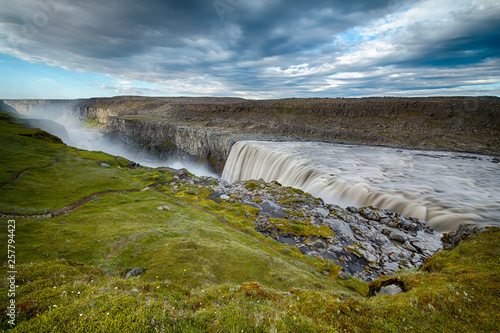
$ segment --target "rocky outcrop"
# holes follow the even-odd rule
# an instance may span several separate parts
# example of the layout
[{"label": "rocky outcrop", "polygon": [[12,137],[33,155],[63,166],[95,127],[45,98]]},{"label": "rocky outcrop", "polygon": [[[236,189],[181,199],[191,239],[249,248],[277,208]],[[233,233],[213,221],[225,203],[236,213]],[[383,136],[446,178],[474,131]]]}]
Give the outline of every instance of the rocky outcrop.
[{"label": "rocky outcrop", "polygon": [[442,240],[444,244],[444,249],[451,250],[459,246],[463,242],[469,238],[485,231],[486,227],[481,225],[469,224],[461,224],[456,231],[447,233],[443,236]]},{"label": "rocky outcrop", "polygon": [[[232,184],[221,184],[212,186],[215,193],[210,198],[214,200],[229,200],[256,207],[260,210],[254,225],[257,231],[282,243],[294,246],[303,254],[330,260],[342,268],[344,272],[365,280],[370,281],[384,275],[391,275],[401,269],[420,266],[432,255],[442,247],[441,236],[430,227],[421,219],[403,216],[398,213],[372,207],[350,208],[344,209],[335,205],[326,204],[321,200],[299,190],[282,186],[276,182],[267,183],[259,179],[259,181],[236,182]],[[330,272],[324,272],[327,276]]]}]

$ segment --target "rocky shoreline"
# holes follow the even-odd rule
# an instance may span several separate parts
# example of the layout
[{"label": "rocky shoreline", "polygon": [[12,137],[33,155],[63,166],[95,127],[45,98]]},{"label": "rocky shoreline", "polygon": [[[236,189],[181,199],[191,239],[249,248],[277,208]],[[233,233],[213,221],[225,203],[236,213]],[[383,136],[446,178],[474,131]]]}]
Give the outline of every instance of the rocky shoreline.
[{"label": "rocky shoreline", "polygon": [[[345,209],[338,206],[324,203],[321,199],[313,197],[309,194],[290,187],[285,187],[276,182],[267,183],[262,180],[238,181],[232,184],[222,182],[211,186],[214,193],[208,198],[215,201],[226,200],[258,208],[260,211],[254,223],[257,231],[279,242],[294,246],[303,254],[333,261],[337,266],[341,267],[340,276],[348,274],[369,282],[383,275],[391,275],[401,269],[410,269],[422,265],[428,257],[442,249],[443,245],[441,239],[442,235],[436,232],[421,219],[403,216],[397,213],[372,207],[349,207]],[[187,181],[197,183],[192,179]]]}]

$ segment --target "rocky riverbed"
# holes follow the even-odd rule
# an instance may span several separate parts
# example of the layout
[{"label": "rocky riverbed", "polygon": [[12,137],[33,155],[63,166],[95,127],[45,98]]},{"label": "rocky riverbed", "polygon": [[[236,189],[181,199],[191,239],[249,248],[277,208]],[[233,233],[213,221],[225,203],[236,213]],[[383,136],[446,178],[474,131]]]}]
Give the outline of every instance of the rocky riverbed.
[{"label": "rocky riverbed", "polygon": [[[436,232],[421,219],[403,216],[398,213],[373,207],[352,207],[342,208],[336,205],[326,204],[320,199],[294,188],[281,186],[278,182],[266,182],[262,180],[238,181],[231,184],[216,181],[210,180],[213,193],[209,198],[215,201],[226,200],[252,206],[260,210],[254,222],[257,231],[279,242],[294,246],[303,254],[331,260],[341,267],[340,276],[348,274],[370,282],[382,275],[390,275],[401,269],[417,267],[423,264],[427,258],[442,249],[441,234]],[[205,178],[187,178],[182,181],[194,184],[203,182],[208,183]]]}]

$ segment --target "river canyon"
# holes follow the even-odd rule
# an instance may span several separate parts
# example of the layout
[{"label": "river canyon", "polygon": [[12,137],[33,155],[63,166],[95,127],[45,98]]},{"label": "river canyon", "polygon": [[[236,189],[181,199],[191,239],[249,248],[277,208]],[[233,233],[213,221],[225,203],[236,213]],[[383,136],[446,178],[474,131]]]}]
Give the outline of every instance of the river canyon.
[{"label": "river canyon", "polygon": [[325,202],[342,206],[373,206],[424,219],[435,229],[442,232],[456,229],[460,223],[469,222],[490,225],[500,225],[500,168],[498,156],[500,152],[500,134],[499,99],[494,97],[458,98],[298,99],[267,101],[248,101],[232,98],[160,98],[123,97],[106,99],[46,101],[24,100],[2,101],[3,108],[30,118],[51,119],[64,126],[50,125],[43,129],[64,138],[67,132],[68,143],[83,149],[106,151],[154,167],[166,165],[176,168],[184,167],[198,175],[217,176],[228,182],[247,179],[275,180],[284,185],[296,187],[322,198]]}]

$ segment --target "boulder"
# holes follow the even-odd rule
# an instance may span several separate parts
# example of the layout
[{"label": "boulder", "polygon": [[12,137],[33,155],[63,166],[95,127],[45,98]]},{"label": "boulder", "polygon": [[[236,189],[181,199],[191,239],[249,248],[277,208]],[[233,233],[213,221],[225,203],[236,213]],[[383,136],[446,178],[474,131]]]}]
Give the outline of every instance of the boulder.
[{"label": "boulder", "polygon": [[461,224],[455,232],[451,232],[443,236],[442,241],[446,244],[445,248],[449,250],[454,249],[464,241],[472,236],[485,231],[485,227],[472,224]]},{"label": "boulder", "polygon": [[133,268],[133,269],[127,272],[126,277],[127,279],[131,277],[136,276],[143,274],[145,270],[141,268]]},{"label": "boulder", "polygon": [[381,287],[379,291],[377,292],[375,292],[375,296],[381,296],[386,295],[390,296],[403,293],[403,291],[398,285],[392,284],[390,285]]}]

